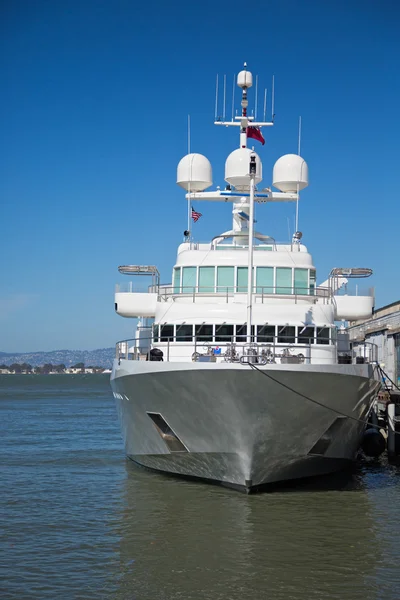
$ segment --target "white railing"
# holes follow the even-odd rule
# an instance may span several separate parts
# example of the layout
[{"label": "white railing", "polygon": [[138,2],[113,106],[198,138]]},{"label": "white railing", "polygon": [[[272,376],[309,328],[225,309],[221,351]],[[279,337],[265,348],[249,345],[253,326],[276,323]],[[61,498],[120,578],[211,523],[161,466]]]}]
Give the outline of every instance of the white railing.
[{"label": "white railing", "polygon": [[[151,356],[154,351],[162,352],[162,360],[170,362],[171,358],[176,359],[176,350],[181,349],[183,358],[190,358],[194,362],[238,362],[243,364],[250,363],[263,365],[276,363],[285,364],[311,364],[315,361],[320,363],[325,361],[329,363],[351,364],[372,363],[377,362],[378,350],[377,345],[367,342],[357,346],[348,353],[338,357],[336,345],[336,340],[330,340],[326,338],[316,339],[307,343],[292,343],[292,336],[288,336],[288,341],[283,340],[283,336],[263,336],[269,338],[268,342],[257,341],[257,336],[252,336],[252,342],[237,342],[233,336],[224,336],[226,341],[210,342],[208,336],[196,336],[190,341],[178,336],[162,338],[151,336],[144,338],[134,338],[120,341],[116,345],[116,360],[160,360]],[[321,350],[331,350],[326,357],[321,355]],[[145,345],[149,349],[145,355],[142,350]]]},{"label": "white railing", "polygon": [[357,286],[352,285],[351,287],[344,286],[340,288],[334,292],[335,296],[350,296],[354,297],[355,296],[365,297],[374,296],[375,292],[374,288],[370,287],[360,288]]},{"label": "white railing", "polygon": [[[158,301],[166,301],[171,298],[183,297],[190,299],[195,303],[197,298],[201,298],[209,296],[225,298],[227,303],[232,298],[238,294],[247,294],[247,286],[234,286],[167,286],[159,288]],[[256,301],[263,303],[265,299],[273,297],[276,298],[292,298],[296,303],[298,299],[313,298],[320,300],[325,304],[329,304],[333,303],[333,295],[330,288],[293,286],[288,287],[282,286],[265,286],[255,285],[253,288],[253,296]]]},{"label": "white railing", "polygon": [[159,291],[164,286],[138,285],[132,281],[126,281],[128,282],[119,283],[115,285],[115,293],[159,293]]}]

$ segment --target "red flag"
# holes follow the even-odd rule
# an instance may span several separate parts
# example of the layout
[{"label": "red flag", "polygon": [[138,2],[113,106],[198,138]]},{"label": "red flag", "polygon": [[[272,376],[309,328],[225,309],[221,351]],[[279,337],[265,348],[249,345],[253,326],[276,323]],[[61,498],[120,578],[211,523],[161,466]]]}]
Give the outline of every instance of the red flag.
[{"label": "red flag", "polygon": [[265,144],[265,140],[263,136],[259,127],[255,127],[249,126],[251,127],[247,127],[247,138],[251,138],[255,139],[259,141],[264,145]]}]

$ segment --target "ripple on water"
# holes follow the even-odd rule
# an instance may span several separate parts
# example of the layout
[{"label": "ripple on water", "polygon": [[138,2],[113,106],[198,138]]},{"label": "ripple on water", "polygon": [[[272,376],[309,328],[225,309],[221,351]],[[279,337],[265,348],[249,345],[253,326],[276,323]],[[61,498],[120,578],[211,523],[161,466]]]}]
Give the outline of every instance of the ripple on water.
[{"label": "ripple on water", "polygon": [[165,477],[139,469],[124,457],[115,408],[106,377],[100,380],[94,376],[84,379],[28,377],[25,390],[24,378],[15,378],[16,393],[14,398],[12,377],[8,377],[6,388],[0,385],[0,460],[1,478],[0,513],[3,517],[0,535],[0,599],[46,599],[182,600],[272,598],[279,600],[398,600],[400,585],[398,564],[400,555],[400,469],[381,462],[363,465],[354,473],[278,489],[274,493],[248,497],[222,488]]}]

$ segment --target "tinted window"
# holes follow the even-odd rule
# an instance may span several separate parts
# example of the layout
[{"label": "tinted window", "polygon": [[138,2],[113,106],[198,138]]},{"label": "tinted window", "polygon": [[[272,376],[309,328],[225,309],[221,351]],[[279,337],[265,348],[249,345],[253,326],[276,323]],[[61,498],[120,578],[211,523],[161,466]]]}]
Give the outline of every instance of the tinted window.
[{"label": "tinted window", "polygon": [[173,289],[174,293],[179,293],[180,291],[180,281],[181,271],[180,267],[176,267],[178,268],[174,268],[173,279]]},{"label": "tinted window", "polygon": [[314,334],[315,332],[314,327],[298,327],[298,343],[303,344],[313,344],[314,342]]},{"label": "tinted window", "polygon": [[232,340],[234,333],[234,329],[233,325],[227,325],[223,324],[225,325],[216,325],[215,328],[215,341],[218,342],[229,342]]},{"label": "tinted window", "polygon": [[309,293],[308,276],[308,269],[296,268],[294,270],[294,294],[301,294],[305,295]]},{"label": "tinted window", "polygon": [[161,327],[160,336],[160,340],[161,342],[171,340],[169,341],[173,341],[174,331],[174,326],[172,325],[162,325]]},{"label": "tinted window", "polygon": [[316,277],[316,271],[314,270],[310,270],[310,293],[311,295],[315,295]]},{"label": "tinted window", "polygon": [[317,328],[317,344],[329,344],[329,328]]},{"label": "tinted window", "polygon": [[199,267],[199,283],[198,281],[199,292],[214,292],[214,288],[215,284],[214,282],[215,276],[215,267],[211,267],[207,266],[208,267]]},{"label": "tinted window", "polygon": [[[247,340],[247,326],[248,325],[245,324],[241,325],[236,325],[236,341],[239,342],[246,342]],[[252,326],[251,329],[251,334],[252,340],[250,341],[254,341],[254,326]]]},{"label": "tinted window", "polygon": [[193,326],[188,324],[184,324],[180,325],[176,325],[176,341],[182,342],[183,341],[189,342],[192,341],[193,333]]},{"label": "tinted window", "polygon": [[275,330],[275,326],[271,325],[260,325],[262,326],[257,326],[257,342],[265,342],[272,343],[274,342]]},{"label": "tinted window", "polygon": [[295,327],[293,326],[278,326],[278,343],[295,343]]},{"label": "tinted window", "polygon": [[273,267],[257,267],[256,272],[256,289],[257,293],[262,293],[269,294],[273,293],[273,289],[274,271]]},{"label": "tinted window", "polygon": [[228,266],[217,266],[217,292],[222,293],[228,291],[233,291],[234,285],[234,267]]},{"label": "tinted window", "polygon": [[276,270],[276,294],[292,294],[292,269],[284,267],[278,267]]},{"label": "tinted window", "polygon": [[197,284],[196,283],[196,277],[197,267],[182,267],[182,293],[193,293]]},{"label": "tinted window", "polygon": [[238,267],[237,270],[237,292],[247,292],[248,284],[248,267]]},{"label": "tinted window", "polygon": [[202,324],[200,325],[195,325],[195,334],[197,342],[202,343],[200,342],[211,341],[213,340],[213,325]]}]

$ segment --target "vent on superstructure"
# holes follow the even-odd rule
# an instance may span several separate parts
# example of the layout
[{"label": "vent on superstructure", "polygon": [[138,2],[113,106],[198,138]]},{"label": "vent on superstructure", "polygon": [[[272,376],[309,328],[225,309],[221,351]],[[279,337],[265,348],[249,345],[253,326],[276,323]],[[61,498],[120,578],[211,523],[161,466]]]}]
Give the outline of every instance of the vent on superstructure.
[{"label": "vent on superstructure", "polygon": [[147,412],[158,432],[166,444],[170,452],[188,452],[188,450],[179,438],[165,420],[160,413],[155,413]]},{"label": "vent on superstructure", "polygon": [[308,453],[309,454],[320,455],[324,455],[335,438],[339,431],[346,421],[347,417],[338,416],[324,433],[314,445]]}]

